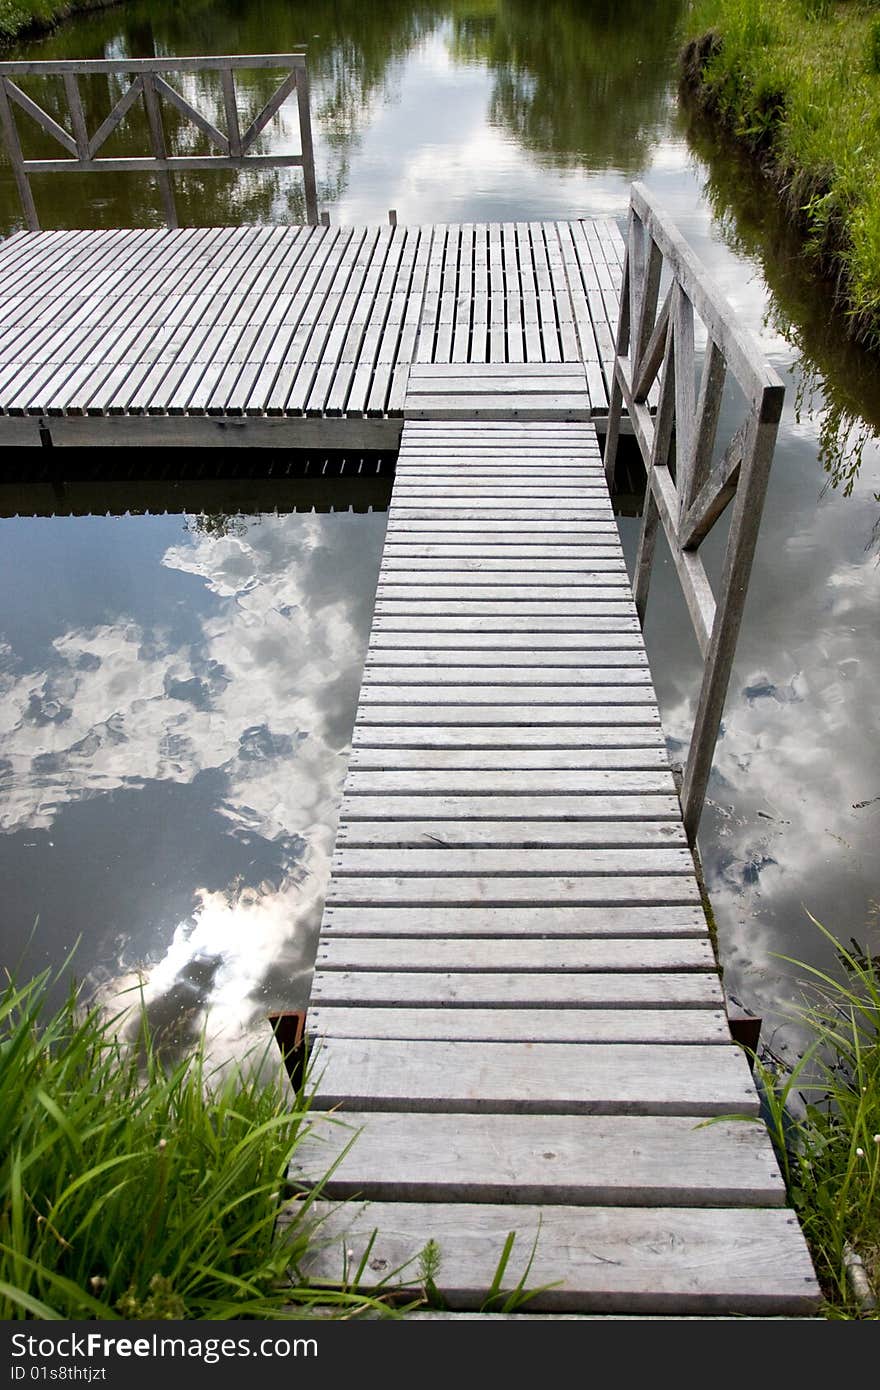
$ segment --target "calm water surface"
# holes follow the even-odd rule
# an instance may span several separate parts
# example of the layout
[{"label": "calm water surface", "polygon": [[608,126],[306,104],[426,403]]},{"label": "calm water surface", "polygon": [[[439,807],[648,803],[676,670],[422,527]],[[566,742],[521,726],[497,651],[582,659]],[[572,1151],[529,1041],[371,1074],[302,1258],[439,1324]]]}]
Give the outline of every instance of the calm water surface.
[{"label": "calm water surface", "polygon": [[[474,0],[470,3],[190,3],[127,6],[71,24],[14,56],[59,57],[278,51],[309,44],[320,202],[337,222],[382,221],[393,206],[402,222],[625,215],[631,180],[642,178],[703,257],[787,384],[786,408],[700,843],[730,991],[769,1020],[765,1036],[782,1050],[789,1035],[782,1023],[799,975],[779,954],[834,965],[807,912],[840,935],[875,947],[880,777],[876,688],[880,670],[878,521],[880,388],[876,369],[842,341],[825,294],[810,281],[768,190],[679,107],[673,85],[676,3]],[[79,936],[79,967],[109,992],[141,977],[156,1021],[198,1029],[206,1008],[224,1047],[258,1033],[267,1007],[305,1002],[384,530],[382,515],[257,515],[223,522],[175,515],[0,520],[0,751],[4,958],[14,961],[39,915],[27,960],[54,960]],[[660,549],[645,634],[667,734],[676,757],[689,738],[699,665],[669,559]],[[158,223],[159,200],[146,182],[125,175],[38,180],[36,200],[46,227]],[[177,185],[183,221],[203,224],[300,218],[302,206],[296,173],[192,177]],[[0,224],[17,225],[14,186],[1,168]],[[88,87],[85,104],[93,125],[106,113],[106,92]],[[639,521],[620,517],[624,548],[632,561]],[[280,148],[292,134],[280,118],[265,138]],[[255,108],[266,93],[256,77],[244,100]],[[137,130],[119,133],[118,151],[137,147]],[[173,134],[175,149],[197,148],[183,128]],[[51,108],[59,96],[44,85],[40,98]],[[720,537],[706,547],[717,567]],[[202,104],[220,100],[208,83]]]}]

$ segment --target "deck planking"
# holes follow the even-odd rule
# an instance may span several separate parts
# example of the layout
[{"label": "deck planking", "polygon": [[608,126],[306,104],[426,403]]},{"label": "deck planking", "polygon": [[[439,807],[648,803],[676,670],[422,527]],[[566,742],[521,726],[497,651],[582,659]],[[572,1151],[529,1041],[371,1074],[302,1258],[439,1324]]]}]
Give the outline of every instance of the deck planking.
[{"label": "deck planking", "polygon": [[[818,1288],[765,1128],[721,1118],[758,1115],[758,1097],[744,1054],[731,1042],[722,992],[592,424],[589,379],[551,363],[529,374],[518,359],[469,370],[425,362],[414,367],[308,1014],[316,1092],[309,1130],[289,1179],[307,1190],[337,1163],[320,1195],[318,1245],[305,1274],[334,1281],[356,1265],[376,1230],[362,1280],[380,1290],[384,1272],[403,1267],[417,1284],[417,1255],[430,1237],[441,1245],[439,1285],[452,1310],[479,1309],[510,1230],[523,1267],[537,1237],[529,1286],[549,1285],[529,1307],[552,1312],[796,1316],[816,1308]],[[534,299],[521,293],[510,311],[525,350],[548,322],[540,310],[555,281],[549,263]],[[428,275],[444,346],[456,343],[455,304],[439,253]],[[494,419],[500,398],[528,399],[535,378],[548,383],[549,419]],[[512,274],[525,228],[505,225],[487,253]],[[580,267],[615,245],[571,234],[565,255]],[[582,283],[585,299],[612,296],[608,262]],[[444,242],[447,257],[472,241],[456,228]],[[575,405],[555,391],[564,377]]]},{"label": "deck planking", "polygon": [[[18,444],[96,445],[217,445],[225,447],[390,447],[399,439],[403,416],[424,417],[429,427],[423,441],[430,450],[432,422],[467,422],[477,395],[482,416],[505,420],[595,419],[607,414],[623,250],[616,223],[542,222],[365,227],[287,226],[18,233],[0,247],[0,439]],[[536,435],[536,470],[553,442],[550,427]],[[567,460],[548,455],[554,468]]]}]

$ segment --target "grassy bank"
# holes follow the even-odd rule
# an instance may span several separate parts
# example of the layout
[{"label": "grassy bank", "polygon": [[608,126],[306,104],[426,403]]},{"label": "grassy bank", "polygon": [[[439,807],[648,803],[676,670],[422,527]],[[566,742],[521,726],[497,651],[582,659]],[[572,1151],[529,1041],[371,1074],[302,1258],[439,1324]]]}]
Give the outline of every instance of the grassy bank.
[{"label": "grassy bank", "polygon": [[695,0],[686,17],[686,42],[681,59],[682,82],[687,93],[758,156],[803,234],[805,249],[820,271],[833,278],[850,333],[871,349],[880,351],[880,0]]},{"label": "grassy bank", "polygon": [[74,997],[55,1010],[48,1003],[51,981],[45,974],[22,987],[11,983],[0,996],[0,1318],[104,1319],[290,1317],[307,1315],[311,1301],[338,1301],[341,1310],[361,1307],[370,1300],[297,1288],[291,1276],[314,1237],[308,1199],[287,1201],[284,1222],[278,1222],[288,1163],[303,1131],[304,1105],[297,1110],[275,1054],[270,1081],[256,1069],[209,1076],[201,1047],[174,1063],[165,1062],[145,1028],[132,1044],[118,1041],[113,1021],[81,1008]]},{"label": "grassy bank", "polygon": [[65,19],[77,13],[108,8],[120,0],[0,0],[0,45],[8,43],[20,36],[47,32]]},{"label": "grassy bank", "polygon": [[[795,961],[804,972],[804,1006],[798,1015],[810,1041],[798,1065],[790,1073],[759,1062],[755,1067],[770,1110],[770,1129],[781,1163],[791,1204],[798,1213],[827,1302],[826,1316],[879,1318],[880,1312],[864,1303],[867,1290],[880,1295],[880,962],[854,945],[846,949],[815,924],[835,946],[842,978]],[[853,1275],[853,1265],[863,1272]]]}]

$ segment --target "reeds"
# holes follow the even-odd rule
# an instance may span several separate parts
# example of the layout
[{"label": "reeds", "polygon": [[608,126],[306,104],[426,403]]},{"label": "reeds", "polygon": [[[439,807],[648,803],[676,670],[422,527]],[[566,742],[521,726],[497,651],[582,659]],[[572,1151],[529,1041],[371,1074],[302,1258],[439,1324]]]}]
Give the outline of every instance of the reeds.
[{"label": "reeds", "polygon": [[[795,960],[791,962],[806,972],[804,984],[805,1002],[794,1015],[811,1040],[794,1068],[784,1075],[772,1063],[756,1061],[756,1074],[765,1096],[771,1133],[779,1155],[791,1202],[798,1214],[826,1296],[829,1317],[880,1317],[855,1290],[850,1272],[855,1258],[861,1261],[875,1292],[880,1284],[880,961],[856,947],[846,948],[811,917],[818,930],[833,944],[840,963],[842,978]],[[792,1098],[798,1097],[801,1103],[793,1110]]]},{"label": "reeds", "polygon": [[303,1127],[308,1102],[292,1095],[277,1066],[208,1073],[203,1045],[172,1064],[163,1059],[144,1020],[134,1044],[118,1037],[120,1021],[81,1005],[74,991],[59,1008],[48,1003],[53,982],[48,971],[23,986],[11,981],[0,996],[0,1318],[204,1318],[304,1316],[315,1298],[344,1310],[364,1303],[350,1294],[300,1288],[291,1277],[312,1239],[311,1196],[283,1201],[287,1168]]}]

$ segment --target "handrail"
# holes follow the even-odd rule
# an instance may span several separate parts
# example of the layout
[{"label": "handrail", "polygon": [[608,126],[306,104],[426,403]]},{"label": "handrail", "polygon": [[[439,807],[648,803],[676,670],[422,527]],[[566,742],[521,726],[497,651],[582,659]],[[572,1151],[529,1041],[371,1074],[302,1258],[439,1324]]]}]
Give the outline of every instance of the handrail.
[{"label": "handrail", "polygon": [[[27,226],[32,231],[41,230],[29,178],[33,173],[146,171],[156,176],[162,195],[166,224],[170,229],[179,226],[171,172],[252,165],[303,168],[307,223],[318,224],[318,212],[305,51],[281,54],[6,62],[0,63],[0,119]],[[161,75],[215,71],[221,74],[226,129],[222,132]],[[247,153],[263,129],[294,90],[297,96],[301,146],[301,154],[255,155]],[[97,130],[89,135],[77,79],[84,74],[125,74],[132,81]],[[234,72],[243,69],[287,68],[287,75],[246,130],[241,131]],[[139,100],[144,102],[153,153],[149,155],[119,158],[97,156],[100,148]],[[168,156],[162,117],[163,102],[169,103],[205,134],[218,153],[199,156]],[[18,86],[14,78],[32,75],[63,77],[72,135]],[[24,159],[13,107],[17,106],[67,151],[68,158],[32,160]]]},{"label": "handrail", "polygon": [[[784,384],[765,360],[755,339],[737,322],[731,306],[667,216],[655,205],[643,184],[633,184],[605,453],[606,478],[613,484],[622,408],[626,407],[647,472],[647,487],[634,578],[634,596],[640,621],[644,622],[658,523],[663,525],[704,662],[696,714],[681,790],[684,824],[691,845],[696,840],[744,607],[784,396]],[[746,401],[746,415],[719,462],[712,467],[724,382],[730,371]],[[733,507],[717,602],[697,551],[730,502]],[[698,395],[695,391],[694,314],[706,328],[708,338]],[[646,397],[659,376],[659,402],[653,415]],[[658,303],[664,265],[672,275],[662,304]]]}]

